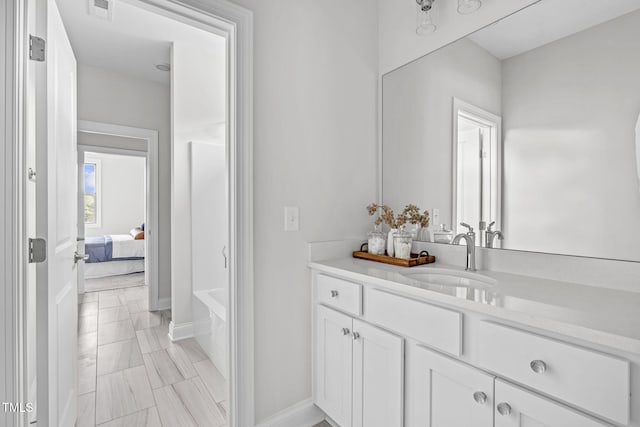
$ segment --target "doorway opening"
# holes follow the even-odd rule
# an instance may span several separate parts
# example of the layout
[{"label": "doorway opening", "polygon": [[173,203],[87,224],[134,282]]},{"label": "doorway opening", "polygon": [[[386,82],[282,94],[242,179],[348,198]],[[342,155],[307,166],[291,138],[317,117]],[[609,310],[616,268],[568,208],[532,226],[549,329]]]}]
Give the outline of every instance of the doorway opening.
[{"label": "doorway opening", "polygon": [[487,232],[501,229],[501,141],[500,137],[501,125],[500,117],[473,105],[454,98],[453,119],[454,126],[453,133],[453,214],[454,234],[465,233],[469,231],[459,224],[465,223],[478,230],[479,234],[476,244],[483,247],[495,243],[486,241]]},{"label": "doorway opening", "polygon": [[[251,183],[251,13],[228,2],[215,2],[201,10],[150,1],[104,2],[109,7],[138,8],[150,17],[135,20],[130,13],[100,13],[86,29],[74,33],[71,13],[77,12],[76,2],[61,0],[45,3],[29,2],[29,30],[46,37],[51,58],[34,72],[34,89],[29,74],[37,65],[27,62],[27,142],[34,144],[26,149],[37,153],[35,164],[39,164],[36,231],[41,223],[43,240],[64,246],[64,260],[61,251],[54,250],[37,270],[36,320],[27,315],[24,333],[37,329],[36,343],[24,347],[27,353],[39,352],[35,369],[37,382],[28,391],[37,390],[37,420],[54,425],[87,424],[158,418],[167,425],[190,417],[196,424],[215,425],[253,424],[252,322]],[[135,38],[130,32],[113,26],[117,16],[125,17],[139,31],[169,37],[167,27],[153,24],[158,17],[219,38],[223,47],[221,76],[225,86],[217,98],[206,87],[213,79],[205,68],[189,59],[211,60],[206,46],[197,46],[190,40],[165,40],[161,53],[169,53],[169,61],[155,64],[154,72],[170,73],[171,103],[169,154],[159,152],[160,190],[171,188],[170,204],[157,210],[171,217],[171,250],[168,262],[158,261],[158,280],[169,277],[171,315],[155,318],[152,311],[134,309],[115,289],[99,290],[96,302],[82,288],[82,303],[98,303],[79,314],[98,318],[95,325],[79,323],[80,334],[92,335],[82,343],[70,326],[76,319],[76,264],[66,264],[67,258],[81,263],[86,242],[75,243],[79,234],[77,225],[65,220],[63,228],[56,228],[48,213],[57,211],[57,218],[77,219],[79,215],[67,215],[70,208],[97,227],[104,218],[98,207],[100,197],[98,189],[77,178],[76,166],[93,175],[104,169],[105,159],[77,159],[73,122],[65,123],[66,117],[129,125],[125,120],[110,119],[95,112],[131,113],[131,99],[116,103],[104,102],[118,88],[104,83],[106,74],[140,72],[133,62],[154,49],[138,49],[139,55],[126,56],[127,43]],[[226,219],[219,224],[224,245],[213,252],[225,271],[226,289],[221,300],[229,326],[214,339],[226,341],[225,369],[227,377],[212,385],[209,364],[213,358],[196,338],[202,325],[190,310],[197,293],[191,278],[195,267],[180,257],[190,259],[195,219],[189,197],[184,204],[179,199],[192,192],[188,178],[191,147],[214,142],[210,135],[222,142],[226,182],[222,183],[226,205]],[[68,350],[77,346],[82,350],[97,349],[87,360],[95,363],[96,380],[88,382],[82,401],[69,398],[79,393],[75,371],[78,365]],[[76,56],[79,94],[88,68],[104,70],[116,63],[128,69],[97,71],[91,90],[100,93],[98,107],[79,103],[76,116],[75,95]],[[176,358],[191,365],[191,372],[181,372],[181,379],[160,371],[170,358],[177,365]],[[64,273],[64,287],[39,294],[58,271]],[[219,99],[219,117],[210,115],[199,100]],[[186,226],[183,233],[176,233],[176,213],[185,209]],[[152,228],[148,210],[144,215],[144,232],[163,237]],[[81,45],[84,36],[98,63],[91,63]],[[184,397],[192,395],[199,390],[201,399],[191,408]],[[95,48],[101,38],[113,43],[113,50]],[[68,184],[73,174],[75,183],[64,187],[64,201],[57,194],[61,184]],[[181,276],[173,266],[186,266],[189,274]],[[101,311],[117,307],[101,317],[114,319],[100,323]],[[116,396],[115,389],[140,394]],[[183,402],[183,412],[175,411],[175,401]],[[82,189],[82,201],[70,196]],[[55,84],[64,84],[63,90],[50,91]],[[167,275],[162,275],[162,266],[172,266]],[[127,312],[129,320],[116,320]],[[57,123],[53,130],[47,128],[47,123]],[[24,208],[28,212],[35,208],[27,203]],[[111,396],[111,401],[101,400],[100,396]],[[112,31],[100,32],[102,25]],[[163,332],[156,326],[167,326]],[[239,367],[243,375],[238,381]]]}]

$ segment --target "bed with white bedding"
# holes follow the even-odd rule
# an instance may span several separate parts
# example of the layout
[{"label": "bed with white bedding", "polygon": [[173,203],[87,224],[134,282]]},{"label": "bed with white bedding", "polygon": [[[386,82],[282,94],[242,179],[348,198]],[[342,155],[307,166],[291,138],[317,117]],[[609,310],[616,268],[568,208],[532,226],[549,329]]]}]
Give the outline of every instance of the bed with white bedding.
[{"label": "bed with white bedding", "polygon": [[85,264],[85,278],[95,278],[116,275],[127,274],[144,271],[145,243],[144,239],[136,240],[131,234],[124,234],[120,235],[111,235],[87,237],[85,241],[85,253],[90,257]]}]

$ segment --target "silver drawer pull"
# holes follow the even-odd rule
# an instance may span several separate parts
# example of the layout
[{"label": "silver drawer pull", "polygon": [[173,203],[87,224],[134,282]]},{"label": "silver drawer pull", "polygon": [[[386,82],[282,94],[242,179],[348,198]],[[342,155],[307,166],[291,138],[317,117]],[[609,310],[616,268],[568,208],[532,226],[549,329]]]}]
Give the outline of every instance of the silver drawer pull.
[{"label": "silver drawer pull", "polygon": [[338,297],[339,294],[337,290],[331,290],[330,295],[333,299],[334,298]]},{"label": "silver drawer pull", "polygon": [[530,364],[532,371],[538,374],[541,374],[546,372],[547,368],[547,366],[545,362],[541,360],[533,360]]},{"label": "silver drawer pull", "polygon": [[350,334],[350,330],[347,328],[342,328],[342,332],[344,336],[348,335]]},{"label": "silver drawer pull", "polygon": [[473,395],[474,400],[479,404],[483,404],[485,403],[487,399],[487,395],[483,392],[480,391],[476,392]]},{"label": "silver drawer pull", "polygon": [[353,332],[352,335],[353,340],[355,341],[359,339],[360,338],[360,334],[356,332]]},{"label": "silver drawer pull", "polygon": [[502,402],[497,405],[497,410],[501,416],[507,416],[511,414],[511,410],[512,410],[511,406],[507,403]]}]

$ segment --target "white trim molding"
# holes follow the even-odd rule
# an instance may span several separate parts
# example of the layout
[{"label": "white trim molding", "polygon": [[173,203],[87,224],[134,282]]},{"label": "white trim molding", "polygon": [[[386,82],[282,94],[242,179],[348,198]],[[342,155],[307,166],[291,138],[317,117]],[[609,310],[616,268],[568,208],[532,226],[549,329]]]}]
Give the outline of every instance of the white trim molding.
[{"label": "white trim molding", "polygon": [[171,297],[163,297],[165,298],[160,298],[158,299],[157,310],[167,310],[171,308]]},{"label": "white trim molding", "polygon": [[185,323],[179,324],[175,324],[172,320],[169,325],[169,330],[168,334],[171,341],[177,341],[193,337],[194,335],[194,326],[192,322]]},{"label": "white trim molding", "polygon": [[[2,25],[0,31],[0,98],[0,132],[2,136],[2,146],[0,152],[0,274],[2,287],[0,293],[0,344],[2,348],[0,355],[0,402],[27,402],[27,384],[24,375],[25,358],[21,337],[24,325],[22,315],[24,273],[26,269],[24,253],[26,244],[22,239],[23,231],[22,188],[24,169],[22,151],[24,109],[22,89],[24,85],[24,45],[22,36],[24,32],[24,2],[13,0],[0,3]],[[29,422],[23,413],[0,410],[0,426],[20,426],[25,425]]]},{"label": "white trim molding", "polygon": [[146,281],[149,288],[149,310],[154,311],[162,309],[159,303],[159,241],[158,237],[159,223],[159,160],[158,131],[154,130],[90,121],[79,120],[77,124],[78,133],[96,134],[138,139],[146,141],[146,151],[141,151],[122,145],[107,147],[78,144],[78,150],[111,154],[141,155],[146,158],[146,211],[145,240],[148,246],[146,251],[145,262]]},{"label": "white trim molding", "polygon": [[284,410],[277,413],[260,423],[255,427],[311,427],[325,420],[326,416],[323,411],[318,408],[313,402],[312,399],[307,399]]}]

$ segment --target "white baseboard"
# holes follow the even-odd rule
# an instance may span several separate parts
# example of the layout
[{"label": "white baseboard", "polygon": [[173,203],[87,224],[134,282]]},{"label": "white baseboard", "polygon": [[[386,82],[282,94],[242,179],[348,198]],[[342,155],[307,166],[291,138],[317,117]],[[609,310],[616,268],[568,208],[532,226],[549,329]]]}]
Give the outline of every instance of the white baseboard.
[{"label": "white baseboard", "polygon": [[169,297],[165,298],[159,298],[158,301],[158,305],[157,309],[160,310],[167,310],[171,308],[171,298]]},{"label": "white baseboard", "polygon": [[172,321],[169,326],[169,336],[172,341],[178,341],[183,339],[190,338],[194,336],[194,329],[192,321],[187,323],[177,324],[177,325]]},{"label": "white baseboard", "polygon": [[308,399],[290,407],[270,417],[256,426],[257,427],[311,427],[321,422],[325,419],[325,414],[315,405],[311,399]]}]

